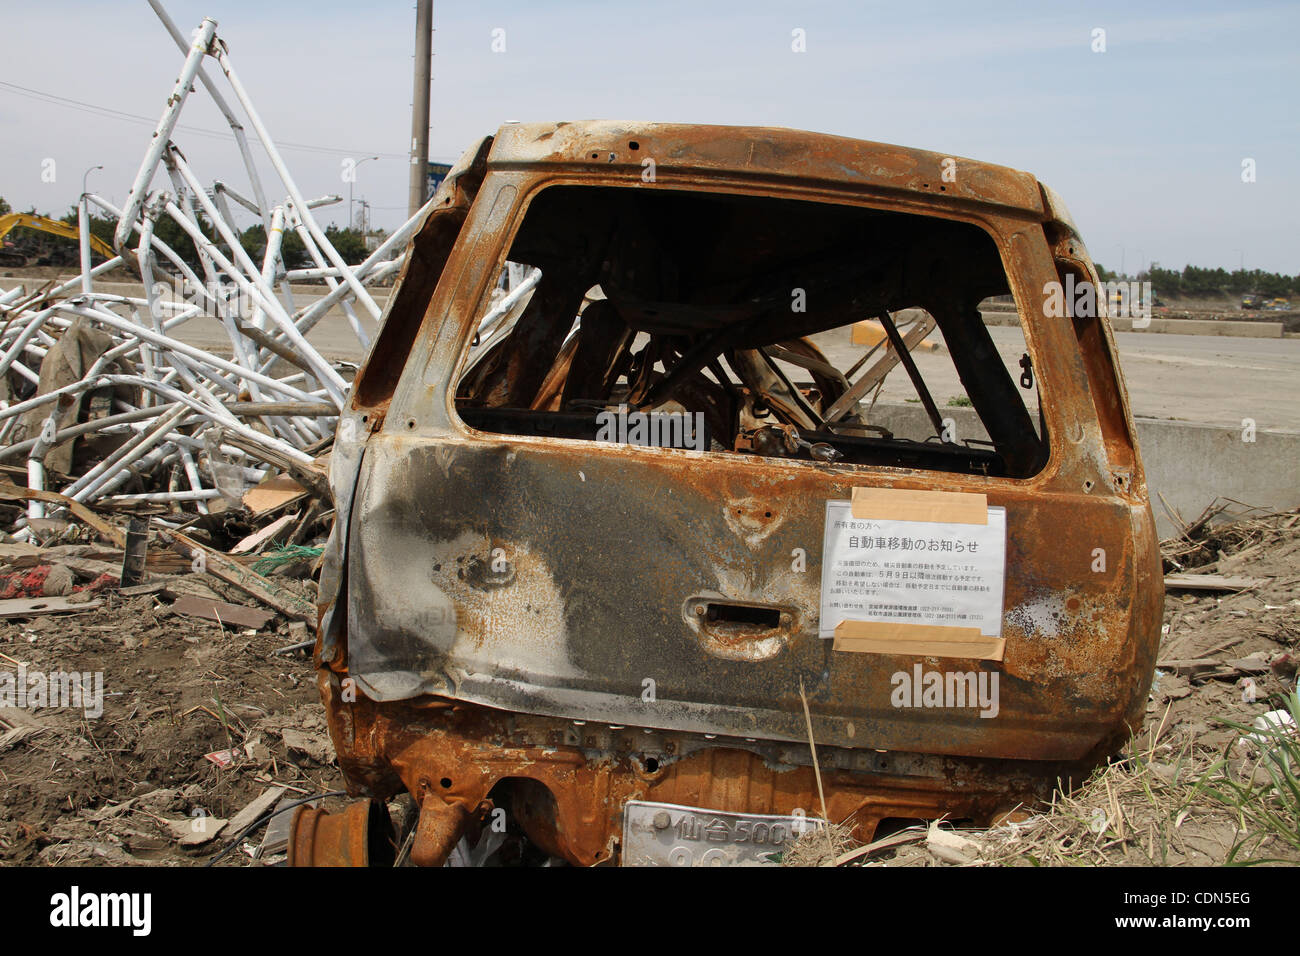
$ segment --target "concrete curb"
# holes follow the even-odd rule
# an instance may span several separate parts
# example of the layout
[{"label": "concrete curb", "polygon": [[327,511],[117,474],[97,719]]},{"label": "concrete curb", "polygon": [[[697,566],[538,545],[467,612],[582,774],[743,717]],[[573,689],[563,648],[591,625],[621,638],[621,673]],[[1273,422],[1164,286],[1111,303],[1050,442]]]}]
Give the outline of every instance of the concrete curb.
[{"label": "concrete curb", "polygon": [[[1139,417],[1135,420],[1137,438],[1157,527],[1162,538],[1177,533],[1177,524],[1167,513],[1165,503],[1186,522],[1193,521],[1218,498],[1230,498],[1245,504],[1279,511],[1300,507],[1300,483],[1297,479],[1297,464],[1300,460],[1300,432],[1284,430],[1250,430],[1243,427]],[[878,403],[870,419],[902,436],[930,435],[934,430],[920,405]],[[953,420],[958,438],[988,439],[973,408],[947,407],[940,409],[943,416]]]},{"label": "concrete curb", "polygon": [[[1177,319],[1152,317],[1148,326],[1135,329],[1133,318],[1115,318],[1109,319],[1114,332],[1138,332],[1261,338],[1284,338],[1284,324],[1280,322],[1261,322],[1230,320]],[[986,326],[1003,327],[1019,327],[1019,320],[1015,313],[983,311],[982,316]]]}]

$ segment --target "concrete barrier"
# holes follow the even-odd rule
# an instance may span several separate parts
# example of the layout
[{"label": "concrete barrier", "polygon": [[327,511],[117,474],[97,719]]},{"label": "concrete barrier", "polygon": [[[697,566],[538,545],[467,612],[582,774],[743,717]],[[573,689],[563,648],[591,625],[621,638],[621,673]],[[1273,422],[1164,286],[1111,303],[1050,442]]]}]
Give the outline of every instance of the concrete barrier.
[{"label": "concrete barrier", "polygon": [[[1163,538],[1179,530],[1165,508],[1174,509],[1184,522],[1192,522],[1218,498],[1230,498],[1248,505],[1277,510],[1300,507],[1300,432],[1280,430],[1258,430],[1252,434],[1241,427],[1148,418],[1136,418],[1137,436],[1158,531]],[[924,439],[934,431],[921,405],[879,403],[872,412],[871,423],[882,425],[901,437]],[[953,419],[957,439],[987,440],[987,434],[972,408],[946,407],[940,410],[944,417]]]},{"label": "concrete barrier", "polygon": [[1250,435],[1244,428],[1144,418],[1136,419],[1138,440],[1157,523],[1163,537],[1177,531],[1159,496],[1187,522],[1194,520],[1219,497],[1230,498],[1248,505],[1278,510],[1300,507],[1300,481],[1297,476],[1300,459],[1300,432],[1277,430],[1259,430]]},{"label": "concrete barrier", "polygon": [[1227,320],[1172,319],[1152,317],[1149,325],[1143,328],[1133,327],[1134,319],[1111,319],[1114,331],[1123,331],[1260,338],[1279,338],[1283,337],[1284,325],[1280,322],[1263,322]]},{"label": "concrete barrier", "polygon": [[[1148,326],[1135,328],[1133,318],[1110,318],[1112,330],[1116,332],[1139,332],[1260,338],[1283,338],[1285,326],[1283,322],[1162,318],[1153,316]],[[986,326],[1003,327],[1020,327],[1020,320],[1014,312],[999,310],[995,311],[982,311],[981,315]]]}]

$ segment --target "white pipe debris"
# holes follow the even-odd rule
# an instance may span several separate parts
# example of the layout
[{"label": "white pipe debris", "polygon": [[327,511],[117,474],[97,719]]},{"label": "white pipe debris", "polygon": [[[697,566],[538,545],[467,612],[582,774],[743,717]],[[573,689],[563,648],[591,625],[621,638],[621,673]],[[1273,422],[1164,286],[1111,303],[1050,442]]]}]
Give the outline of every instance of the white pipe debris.
[{"label": "white pipe debris", "polygon": [[[83,505],[164,507],[206,513],[230,476],[253,482],[276,470],[313,469],[332,436],[349,383],[305,337],[331,309],[339,309],[364,350],[382,313],[370,289],[402,268],[405,244],[429,209],[433,200],[356,266],[348,266],[311,211],[340,197],[304,198],[237,73],[214,20],[204,19],[187,43],[158,0],[148,1],[185,57],[121,210],[91,192],[79,198],[80,265],[78,277],[49,290],[0,290],[0,463],[25,467],[29,490],[59,493]],[[209,188],[175,141],[181,112],[201,88],[226,120],[243,162],[246,187],[217,178]],[[180,340],[181,327],[198,318],[217,319],[229,340],[229,356]],[[91,207],[117,219],[111,241],[117,257],[93,267],[90,247]],[[128,268],[144,287],[142,297],[95,291],[95,279],[118,266]],[[30,501],[16,536],[30,538],[30,521],[58,516],[64,509],[46,494],[44,501]],[[287,268],[282,245],[290,233],[301,241],[309,261],[306,268]],[[261,233],[255,253],[245,248],[234,213],[253,218]],[[296,309],[289,281],[320,283],[320,297]],[[275,175],[265,181],[256,170],[249,136],[261,144]],[[189,240],[175,247],[158,234],[167,219]]]}]

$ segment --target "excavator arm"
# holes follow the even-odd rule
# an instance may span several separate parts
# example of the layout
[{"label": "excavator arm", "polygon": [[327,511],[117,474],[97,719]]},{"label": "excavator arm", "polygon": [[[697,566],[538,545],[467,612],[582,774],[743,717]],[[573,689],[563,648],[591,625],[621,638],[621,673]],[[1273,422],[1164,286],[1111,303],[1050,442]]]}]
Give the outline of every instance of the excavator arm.
[{"label": "excavator arm", "polygon": [[[24,227],[75,240],[79,239],[78,228],[67,223],[46,217],[28,213],[11,213],[0,217],[0,242],[13,228]],[[93,250],[108,259],[115,257],[116,253],[107,243],[92,235],[89,240]]]}]

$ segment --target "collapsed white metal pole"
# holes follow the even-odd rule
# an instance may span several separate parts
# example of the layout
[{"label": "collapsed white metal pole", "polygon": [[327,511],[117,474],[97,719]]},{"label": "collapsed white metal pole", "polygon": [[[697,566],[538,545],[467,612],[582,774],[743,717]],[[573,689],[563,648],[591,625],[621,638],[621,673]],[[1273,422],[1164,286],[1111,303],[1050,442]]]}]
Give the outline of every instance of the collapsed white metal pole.
[{"label": "collapsed white metal pole", "polygon": [[168,100],[150,145],[132,186],[114,237],[114,247],[121,254],[126,248],[132,224],[139,213],[147,191],[164,151],[167,147],[178,120],[181,108],[188,96],[196,74],[211,46],[217,24],[215,20],[204,18],[191,45],[185,63]]},{"label": "collapsed white metal pole", "polygon": [[92,292],[91,269],[92,264],[88,207],[88,200],[84,190],[78,201],[79,254],[81,261],[81,292],[88,294]]},{"label": "collapsed white metal pole", "polygon": [[[269,209],[260,179],[257,173],[244,129],[205,70],[200,66],[197,72],[197,76],[226,120],[232,131],[251,182],[255,198],[263,220],[268,219]],[[159,0],[149,0],[150,5],[178,46],[183,52],[187,50],[187,43]]]},{"label": "collapsed white metal pole", "polygon": [[[40,434],[33,447],[28,459],[28,488],[34,490],[45,490],[45,480],[44,457],[54,444],[56,436],[57,416],[57,409],[45,420]],[[37,519],[45,517],[45,503],[33,500],[28,503],[28,519]]]},{"label": "collapsed white metal pole", "polygon": [[310,213],[310,207],[298,189],[255,108],[233,70],[227,52],[218,45],[215,55],[241,104],[245,110],[274,167],[286,185],[290,197],[297,207],[305,225],[314,238],[320,243],[333,265],[338,268],[357,299],[377,320],[382,312],[369,294],[328,240]]},{"label": "collapsed white metal pole", "polygon": [[[316,220],[312,210],[342,200],[336,195],[305,199],[237,74],[213,19],[205,19],[187,42],[157,0],[149,2],[185,56],[122,207],[84,189],[76,210],[81,263],[76,277],[48,291],[29,294],[21,287],[0,294],[0,373],[14,386],[0,402],[0,460],[27,461],[27,484],[35,490],[62,484],[61,492],[84,503],[106,500],[120,509],[156,505],[206,514],[209,500],[235,493],[218,470],[245,483],[261,481],[271,470],[316,468],[349,387],[346,377],[305,338],[322,319],[342,315],[363,352],[382,313],[371,290],[403,268],[406,244],[432,207],[432,199],[356,266],[349,266]],[[248,180],[233,186],[224,179],[205,180],[175,142],[181,114],[201,86],[230,126]],[[83,437],[114,441],[83,473],[64,476],[44,466],[51,449]],[[113,217],[115,257],[94,267],[90,247],[94,214]],[[122,266],[136,274],[144,287],[141,295],[119,295],[96,290],[93,280]],[[41,382],[45,361],[73,356],[80,380],[54,387]],[[26,522],[63,509],[32,501],[16,527],[19,538],[31,538]],[[209,318],[221,322],[230,351],[200,345]],[[265,148],[274,176],[259,176],[246,126]],[[291,280],[319,285],[321,294],[298,309]],[[173,245],[158,236],[158,226],[169,220],[178,226],[182,238]],[[77,422],[108,391],[111,411]],[[301,241],[299,259],[286,260],[285,233]],[[222,75],[203,69],[208,55],[216,60]],[[250,215],[258,226],[250,231],[234,217]],[[62,429],[71,402],[80,412]],[[80,358],[89,343],[96,353],[94,360]],[[218,88],[223,75],[230,86],[227,99]],[[266,191],[279,179],[276,196]]]}]

